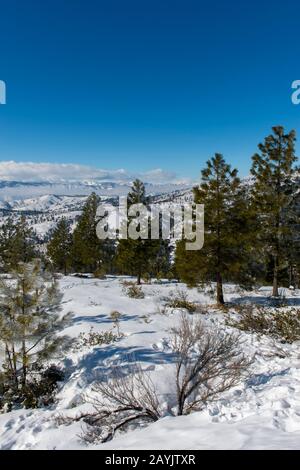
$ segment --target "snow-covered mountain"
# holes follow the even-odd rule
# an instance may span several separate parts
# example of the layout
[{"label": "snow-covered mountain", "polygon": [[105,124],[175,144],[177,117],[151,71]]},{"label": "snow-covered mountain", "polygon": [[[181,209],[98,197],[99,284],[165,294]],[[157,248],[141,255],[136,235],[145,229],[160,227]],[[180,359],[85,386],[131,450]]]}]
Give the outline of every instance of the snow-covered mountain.
[{"label": "snow-covered mountain", "polygon": [[[54,227],[61,217],[66,217],[74,226],[88,196],[94,191],[100,196],[102,201],[109,204],[117,204],[119,196],[125,196],[131,188],[132,181],[99,181],[91,179],[76,182],[52,182],[48,181],[40,182],[12,181],[0,180],[0,225],[7,216],[19,217],[21,213],[26,215],[27,219],[42,239],[50,229]],[[192,184],[182,183],[145,183],[147,195],[151,196],[153,203],[166,204],[176,202],[181,204],[192,201]],[[253,176],[243,178],[242,183],[249,188],[253,183]],[[297,174],[295,180],[296,186],[300,188],[300,178]]]},{"label": "snow-covered mountain", "polygon": [[[61,185],[51,184],[33,183],[33,184],[17,182],[4,184],[3,180],[0,184],[0,224],[8,217],[12,217],[16,219],[21,215],[26,215],[27,222],[31,225],[43,242],[48,232],[54,227],[59,219],[63,217],[67,218],[74,227],[89,194],[94,191],[100,195],[102,201],[108,204],[117,204],[118,200],[118,196],[126,195],[130,189],[130,184],[115,183],[97,184],[75,183],[77,184],[59,184]],[[153,196],[153,202],[159,203],[178,202],[188,202],[191,198],[191,189],[188,185],[167,184],[169,185],[159,184],[155,185],[151,184],[146,184],[146,188],[147,194]],[[15,197],[9,196],[9,189],[18,190],[13,194],[20,194],[20,197]],[[42,192],[50,189],[49,193],[36,195],[35,191]],[[63,189],[62,193],[54,193],[58,189]]]},{"label": "snow-covered mountain", "polygon": [[[21,200],[43,196],[53,195],[66,196],[85,196],[94,191],[101,196],[115,196],[127,194],[131,186],[132,181],[125,182],[121,181],[106,181],[88,180],[73,182],[51,182],[47,181],[41,182],[13,181],[0,180],[0,207],[4,207],[5,203],[10,203],[16,200]],[[185,183],[145,183],[148,194],[158,194],[187,188],[190,186]]]}]

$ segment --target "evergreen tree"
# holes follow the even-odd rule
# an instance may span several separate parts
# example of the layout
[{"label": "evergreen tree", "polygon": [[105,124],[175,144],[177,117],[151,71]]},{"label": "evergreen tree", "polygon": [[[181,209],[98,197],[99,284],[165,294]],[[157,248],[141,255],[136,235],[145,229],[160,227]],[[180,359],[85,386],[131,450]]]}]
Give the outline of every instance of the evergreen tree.
[{"label": "evergreen tree", "polygon": [[70,226],[68,222],[64,217],[58,223],[51,236],[49,242],[47,246],[47,253],[53,263],[55,268],[62,272],[66,275],[70,267],[71,261],[72,237],[70,230]]},{"label": "evergreen tree", "polygon": [[115,254],[115,241],[109,239],[105,240],[101,240],[98,238],[96,228],[100,218],[97,215],[97,210],[101,201],[99,196],[94,193],[92,193],[88,198],[84,206],[83,210],[76,227],[73,233],[73,237],[71,253],[72,266],[77,270],[85,272],[97,272],[98,276],[100,271],[105,272],[113,270],[113,262]]},{"label": "evergreen tree", "polygon": [[57,332],[67,325],[68,315],[60,319],[58,315],[61,297],[56,281],[51,274],[43,270],[39,259],[29,263],[20,263],[16,270],[12,271],[10,279],[0,279],[0,347],[5,358],[4,368],[5,372],[5,385],[11,393],[17,397],[23,396],[30,384],[34,368],[52,356],[64,347],[66,343],[66,337],[57,336]]},{"label": "evergreen tree", "polygon": [[[168,277],[172,274],[171,253],[172,251],[169,240],[160,240],[156,241],[155,248],[156,246],[155,252],[155,256],[150,260],[149,265],[149,271],[150,277],[158,277],[156,278]],[[157,246],[159,243],[159,247]]]},{"label": "evergreen tree", "polygon": [[[278,274],[278,281],[283,285],[298,288],[299,284],[300,264],[300,240],[299,236],[300,218],[300,211],[298,190],[299,186],[299,180],[296,175],[296,178],[292,178],[291,185],[292,192],[290,200],[288,204],[288,208],[284,210],[285,216],[285,230],[283,230],[282,239],[280,244],[281,248],[280,267]],[[269,262],[268,264],[271,268],[270,272],[269,280],[273,281],[273,262]]]},{"label": "evergreen tree", "polygon": [[232,169],[225,161],[221,154],[216,154],[213,158],[207,162],[206,168],[202,170],[202,181],[199,187],[194,187],[194,202],[198,204],[204,204],[204,218],[205,222],[204,245],[200,251],[185,251],[185,240],[177,243],[175,258],[175,265],[176,271],[182,280],[190,285],[204,282],[215,281],[217,285],[217,303],[224,304],[223,279],[241,280],[241,274],[246,262],[249,245],[248,232],[247,228],[249,215],[244,191],[242,190],[236,169]]},{"label": "evergreen tree", "polygon": [[29,226],[26,221],[25,216],[22,216],[16,223],[11,217],[0,227],[0,261],[2,270],[6,272],[17,267],[20,262],[26,263],[32,260],[38,255],[37,244],[37,237],[33,230]]},{"label": "evergreen tree", "polygon": [[132,184],[132,188],[130,192],[128,193],[127,198],[127,203],[129,208],[132,204],[139,204],[139,203],[143,204],[147,204],[147,200],[145,187],[144,183],[140,180],[139,179],[135,179]]},{"label": "evergreen tree", "polygon": [[[120,239],[117,251],[117,263],[120,269],[124,273],[134,275],[137,277],[137,283],[139,286],[143,274],[151,275],[151,269],[158,258],[161,247],[161,240],[151,240],[150,238],[144,239],[139,237],[135,240],[130,238],[126,239]],[[128,194],[127,201],[128,209],[134,204],[147,204],[147,200],[144,183],[137,179],[133,182],[132,189]],[[128,217],[129,221],[127,222],[130,224],[132,217]],[[149,233],[149,222],[148,225],[148,235]]]},{"label": "evergreen tree", "polygon": [[293,197],[293,180],[294,164],[297,159],[295,155],[295,130],[285,134],[283,126],[272,127],[273,133],[265,138],[264,143],[258,144],[259,152],[252,157],[253,162],[251,172],[255,179],[252,191],[252,196],[258,218],[260,222],[259,229],[257,233],[257,245],[262,247],[266,255],[270,256],[272,261],[273,285],[273,296],[278,296],[278,280],[280,271],[286,267],[287,252],[286,247],[286,240],[290,237],[293,223],[291,222],[294,218],[291,212],[293,212],[293,205],[291,204]]},{"label": "evergreen tree", "polygon": [[75,269],[87,272],[93,272],[98,268],[101,255],[101,242],[98,238],[96,233],[97,217],[97,209],[100,202],[100,197],[93,192],[88,198],[83,208],[82,214],[79,219],[73,234],[72,257],[72,261]]}]

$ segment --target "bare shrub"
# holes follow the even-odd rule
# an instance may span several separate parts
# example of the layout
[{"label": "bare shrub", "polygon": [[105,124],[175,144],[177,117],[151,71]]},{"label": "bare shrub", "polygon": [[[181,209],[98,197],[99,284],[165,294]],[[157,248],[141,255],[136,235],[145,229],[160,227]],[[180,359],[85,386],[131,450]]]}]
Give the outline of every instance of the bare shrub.
[{"label": "bare shrub", "polygon": [[252,305],[246,305],[248,306],[239,307],[238,311],[240,316],[239,320],[235,320],[231,319],[227,320],[227,324],[243,331],[247,331],[256,333],[268,335],[283,342],[292,343],[300,339],[300,309],[294,308],[284,311],[277,311],[273,309],[269,309],[265,307]]},{"label": "bare shrub", "polygon": [[127,284],[123,283],[123,291],[128,297],[138,299],[143,299],[145,296],[141,286],[139,286],[134,283],[125,282]]},{"label": "bare shrub", "polygon": [[[176,371],[175,380],[176,392],[168,394],[168,406],[160,402],[154,386],[148,373],[142,370],[141,366],[135,363],[130,369],[123,370],[120,366],[115,367],[109,379],[104,378],[93,385],[92,395],[85,401],[93,406],[94,411],[74,418],[65,418],[72,421],[82,421],[87,425],[81,438],[88,443],[105,442],[112,439],[117,431],[124,431],[129,428],[141,426],[159,420],[166,411],[179,415],[188,414],[194,411],[201,411],[207,402],[215,399],[223,392],[238,384],[246,373],[252,361],[246,358],[241,351],[240,335],[209,328],[200,320],[186,314],[181,316],[180,325],[172,330],[171,345],[174,352]],[[177,405],[176,412],[171,412],[174,401]]]},{"label": "bare shrub", "polygon": [[153,384],[148,374],[142,370],[140,366],[135,365],[135,368],[128,375],[124,375],[120,367],[116,367],[113,371],[112,375],[108,381],[99,381],[95,383],[92,389],[96,394],[96,397],[87,401],[93,405],[95,412],[84,419],[88,426],[82,437],[86,442],[95,443],[96,441],[105,442],[112,439],[118,430],[125,430],[131,425],[140,425],[144,423],[157,421],[160,417],[159,406],[159,401]]},{"label": "bare shrub", "polygon": [[238,384],[251,363],[241,352],[241,344],[239,335],[222,332],[218,330],[212,330],[204,325],[200,319],[194,320],[186,315],[182,315],[178,328],[172,329],[172,348],[177,355],[176,372],[178,415],[188,414],[192,412],[201,410],[207,402],[216,398],[221,393]]},{"label": "bare shrub", "polygon": [[132,281],[128,280],[124,279],[126,280],[121,280],[120,283],[121,284],[123,289],[127,287],[129,287],[135,285],[136,285],[136,283]]},{"label": "bare shrub", "polygon": [[158,302],[156,302],[156,313],[160,314],[161,315],[166,315],[167,311],[167,309],[166,305],[161,305],[158,300]]},{"label": "bare shrub", "polygon": [[81,332],[78,337],[73,348],[74,351],[79,351],[87,347],[101,346],[105,344],[110,344],[117,341],[123,335],[119,332],[116,336],[112,331],[100,332],[95,332],[92,326],[89,332],[85,333]]},{"label": "bare shrub", "polygon": [[117,333],[119,337],[123,334],[120,333],[120,319],[122,318],[122,314],[119,311],[115,310],[110,313],[110,317],[112,321],[114,324],[114,328],[118,329],[117,330]]},{"label": "bare shrub", "polygon": [[166,306],[167,307],[174,309],[185,309],[190,313],[194,313],[197,308],[197,304],[193,303],[188,300],[188,296],[186,292],[182,290],[177,290],[176,294],[172,297],[167,301]]}]

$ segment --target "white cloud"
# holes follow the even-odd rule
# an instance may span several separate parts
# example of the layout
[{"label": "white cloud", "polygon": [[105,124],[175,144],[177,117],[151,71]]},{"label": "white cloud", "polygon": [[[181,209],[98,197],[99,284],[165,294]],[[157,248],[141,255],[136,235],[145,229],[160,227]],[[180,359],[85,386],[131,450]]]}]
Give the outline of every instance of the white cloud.
[{"label": "white cloud", "polygon": [[163,184],[170,183],[178,183],[182,184],[191,182],[188,178],[178,179],[175,173],[159,169],[154,169],[146,172],[134,173],[130,173],[124,169],[110,170],[106,170],[86,165],[72,164],[50,163],[19,162],[11,161],[2,161],[0,164],[0,181],[40,182],[59,183],[71,182],[100,181],[128,182],[137,177],[141,178],[144,181],[150,183],[159,183]]}]

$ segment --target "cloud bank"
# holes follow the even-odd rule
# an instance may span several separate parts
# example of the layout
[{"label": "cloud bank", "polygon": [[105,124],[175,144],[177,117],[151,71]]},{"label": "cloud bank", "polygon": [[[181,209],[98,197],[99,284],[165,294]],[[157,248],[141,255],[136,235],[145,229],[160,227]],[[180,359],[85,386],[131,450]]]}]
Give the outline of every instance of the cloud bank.
[{"label": "cloud bank", "polygon": [[160,169],[155,169],[145,172],[131,173],[123,169],[111,170],[106,170],[91,166],[75,164],[51,163],[19,162],[11,161],[2,161],[0,164],[0,181],[16,181],[29,183],[44,182],[54,183],[93,182],[103,182],[108,181],[124,183],[132,181],[135,178],[139,178],[148,183],[159,184],[190,184],[190,178],[183,178],[179,179],[175,173],[171,171],[167,171]]}]

